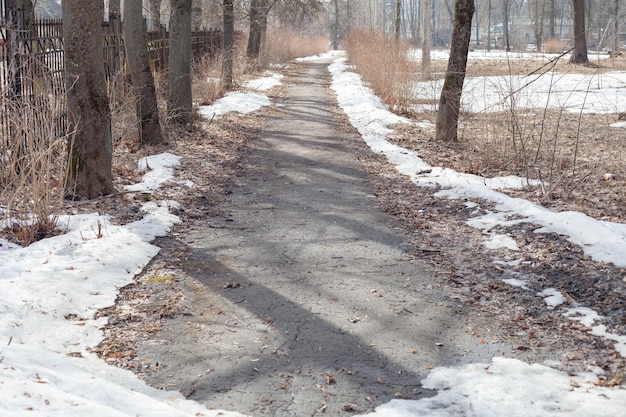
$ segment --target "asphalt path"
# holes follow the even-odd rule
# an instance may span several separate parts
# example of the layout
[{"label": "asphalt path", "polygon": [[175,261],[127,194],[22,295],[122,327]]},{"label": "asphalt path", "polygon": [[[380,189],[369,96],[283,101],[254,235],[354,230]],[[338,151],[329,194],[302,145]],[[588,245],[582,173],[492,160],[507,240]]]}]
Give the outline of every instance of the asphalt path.
[{"label": "asphalt path", "polygon": [[381,212],[352,146],[361,138],[338,130],[328,98],[329,78],[326,63],[301,63],[294,66],[295,75],[278,104],[267,116],[267,121],[248,153],[248,174],[232,179],[231,193],[214,216],[185,225],[180,239],[186,247],[187,258],[173,261],[183,273],[179,278],[184,294],[180,301],[187,313],[166,320],[160,332],[139,347],[138,354],[162,365],[146,382],[167,389],[179,389],[191,398],[212,408],[230,410],[256,416],[336,416],[366,412],[394,398],[417,398],[431,394],[419,385],[432,367],[480,361],[489,362],[491,357],[510,350],[506,345],[486,343],[480,332],[490,325],[448,296],[444,284],[428,260],[409,257],[406,235],[392,216]]}]

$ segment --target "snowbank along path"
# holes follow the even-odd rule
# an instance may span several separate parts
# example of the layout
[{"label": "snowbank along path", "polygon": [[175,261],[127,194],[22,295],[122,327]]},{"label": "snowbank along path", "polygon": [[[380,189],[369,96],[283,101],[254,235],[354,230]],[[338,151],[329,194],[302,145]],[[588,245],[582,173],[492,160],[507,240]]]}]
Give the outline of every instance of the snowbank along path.
[{"label": "snowbank along path", "polygon": [[249,151],[249,174],[233,179],[232,192],[220,208],[220,214],[186,225],[178,235],[190,255],[176,265],[184,272],[181,281],[187,314],[168,319],[162,330],[140,348],[138,354],[165,365],[146,380],[151,384],[188,393],[190,398],[215,408],[237,411],[248,415],[305,416],[321,413],[335,417],[350,412],[367,412],[393,398],[418,398],[430,393],[418,385],[433,366],[490,361],[490,357],[509,352],[509,347],[480,340],[489,323],[448,299],[431,266],[425,261],[407,256],[405,235],[392,218],[379,210],[355,155],[353,146],[364,146],[356,136],[338,131],[328,99],[328,62],[294,64],[295,81],[287,87],[281,103],[269,112],[267,124]]}]

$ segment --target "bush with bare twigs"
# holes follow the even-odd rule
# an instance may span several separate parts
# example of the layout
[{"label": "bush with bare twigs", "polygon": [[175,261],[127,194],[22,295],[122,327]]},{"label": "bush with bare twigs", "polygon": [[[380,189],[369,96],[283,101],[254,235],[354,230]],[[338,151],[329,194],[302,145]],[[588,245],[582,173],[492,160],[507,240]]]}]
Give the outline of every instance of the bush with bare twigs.
[{"label": "bush with bare twigs", "polygon": [[5,233],[18,243],[26,245],[56,233],[57,221],[63,207],[65,188],[65,169],[68,145],[71,135],[59,134],[59,118],[62,113],[62,100],[51,95],[40,94],[35,103],[29,98],[11,99],[4,96],[2,105],[9,116],[0,121],[3,138],[0,143],[0,213],[3,218],[1,223]]},{"label": "bush with bare twigs", "polygon": [[346,38],[344,42],[350,62],[355,65],[363,79],[372,90],[391,108],[397,111],[404,112],[409,111],[414,101],[413,85],[420,75],[416,63],[409,60],[407,46],[401,43],[399,44],[388,35],[375,32],[359,31],[352,31]]}]

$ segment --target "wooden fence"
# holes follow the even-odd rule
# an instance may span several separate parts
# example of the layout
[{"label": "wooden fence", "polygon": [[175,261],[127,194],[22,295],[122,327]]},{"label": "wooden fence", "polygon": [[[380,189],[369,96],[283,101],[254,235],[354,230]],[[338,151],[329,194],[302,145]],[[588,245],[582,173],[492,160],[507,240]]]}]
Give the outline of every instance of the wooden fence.
[{"label": "wooden fence", "polygon": [[[17,134],[15,130],[15,108],[20,108],[19,118],[41,118],[41,112],[54,112],[53,117],[56,121],[55,134],[62,136],[66,130],[66,119],[64,105],[65,86],[64,81],[62,20],[43,19],[35,21],[29,30],[16,30],[7,25],[0,29],[0,135],[5,143]],[[125,69],[125,60],[121,24],[118,19],[113,18],[103,24],[103,47],[105,71],[107,79],[121,74]],[[150,65],[154,71],[165,71],[168,66],[169,44],[167,31],[162,30],[147,33]],[[192,36],[192,52],[195,58],[205,54],[213,55],[220,50],[223,40],[221,31],[217,30],[194,32]]]}]

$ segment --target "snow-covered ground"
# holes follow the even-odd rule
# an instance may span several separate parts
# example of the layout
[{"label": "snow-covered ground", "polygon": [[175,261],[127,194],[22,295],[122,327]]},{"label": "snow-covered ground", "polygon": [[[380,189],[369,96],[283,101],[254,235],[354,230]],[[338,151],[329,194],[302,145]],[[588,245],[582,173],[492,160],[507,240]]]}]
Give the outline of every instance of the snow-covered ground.
[{"label": "snow-covered ground", "polygon": [[[150,243],[155,237],[163,235],[179,220],[168,209],[177,205],[174,201],[152,201],[144,205],[145,218],[123,226],[112,224],[108,216],[97,213],[60,218],[59,226],[65,233],[33,244],[25,249],[0,239],[0,417],[40,416],[145,417],[238,416],[236,412],[210,410],[173,392],[158,391],[148,387],[131,373],[106,364],[90,351],[102,340],[104,320],[93,318],[97,310],[114,304],[118,289],[131,281],[160,249]],[[417,401],[397,400],[380,407],[371,416],[379,417],[526,416],[626,416],[626,392],[620,388],[610,389],[594,386],[599,370],[591,369],[586,375],[570,376],[540,364],[528,364],[512,359],[499,358],[490,363],[435,369],[423,382],[425,387],[437,390],[437,396]],[[507,197],[497,189],[524,185],[520,178],[483,179],[429,166],[413,153],[386,142],[389,124],[408,121],[388,112],[382,103],[362,83],[359,76],[349,71],[342,53],[333,53],[310,59],[332,59],[333,85],[340,103],[373,151],[382,153],[419,186],[442,186],[442,198],[487,198],[499,204],[496,212],[472,220],[476,225],[487,232],[496,224],[518,214],[542,226],[541,231],[555,231],[567,235],[596,259],[619,263],[626,259],[624,226],[590,219],[578,213],[557,214],[524,201]],[[213,106],[206,106],[202,111],[208,119],[229,111],[248,112],[250,108],[271,104],[262,91],[280,80],[280,75],[270,73],[248,87],[258,92],[230,94]],[[179,163],[179,156],[165,153],[140,160],[139,169],[148,169],[142,183],[127,188],[133,191],[152,191],[172,178],[173,167]],[[626,356],[626,340],[623,336],[607,334],[594,311],[580,307],[562,310],[565,315],[593,328],[593,334],[613,340],[622,354]],[[539,295],[551,306],[558,308],[562,301],[556,291],[543,288]],[[492,233],[485,238],[492,244],[505,244],[514,251],[514,242]],[[523,289],[525,282],[512,282]]]},{"label": "snow-covered ground", "polygon": [[[464,111],[475,113],[483,113],[525,109],[562,108],[574,113],[617,113],[626,111],[626,72],[619,71],[590,74],[565,74],[548,70],[548,65],[545,73],[540,70],[537,74],[478,77],[468,77],[465,81],[461,105]],[[558,58],[559,55],[550,54],[512,53],[501,51],[471,51],[468,60],[537,60],[541,63]],[[438,102],[443,79],[425,82],[416,82],[413,86],[413,93],[416,98]],[[432,60],[448,60],[448,51],[434,50],[431,54]],[[434,105],[423,104],[415,107],[415,110],[433,110]],[[415,50],[409,55],[417,59],[421,56],[421,50]],[[607,59],[608,54],[598,56],[602,59]],[[596,56],[590,54],[590,60]]]},{"label": "snow-covered ground", "polygon": [[[39,241],[25,248],[0,240],[0,416],[5,417],[42,416],[75,417],[112,417],[159,416],[168,417],[215,416],[235,416],[239,414],[207,410],[204,406],[186,400],[180,393],[159,391],[148,387],[133,374],[106,364],[90,351],[103,339],[102,327],[106,324],[106,318],[94,319],[97,310],[114,304],[119,288],[127,285],[160,250],[150,243],[155,237],[165,235],[178,218],[170,213],[170,208],[177,205],[172,200],[145,203],[143,219],[123,226],[111,224],[109,216],[96,213],[61,217],[58,223],[64,234]],[[140,160],[139,166],[144,169],[150,167],[142,183],[128,188],[135,191],[153,191],[172,177],[173,167],[179,163],[179,157],[167,153]]]}]

